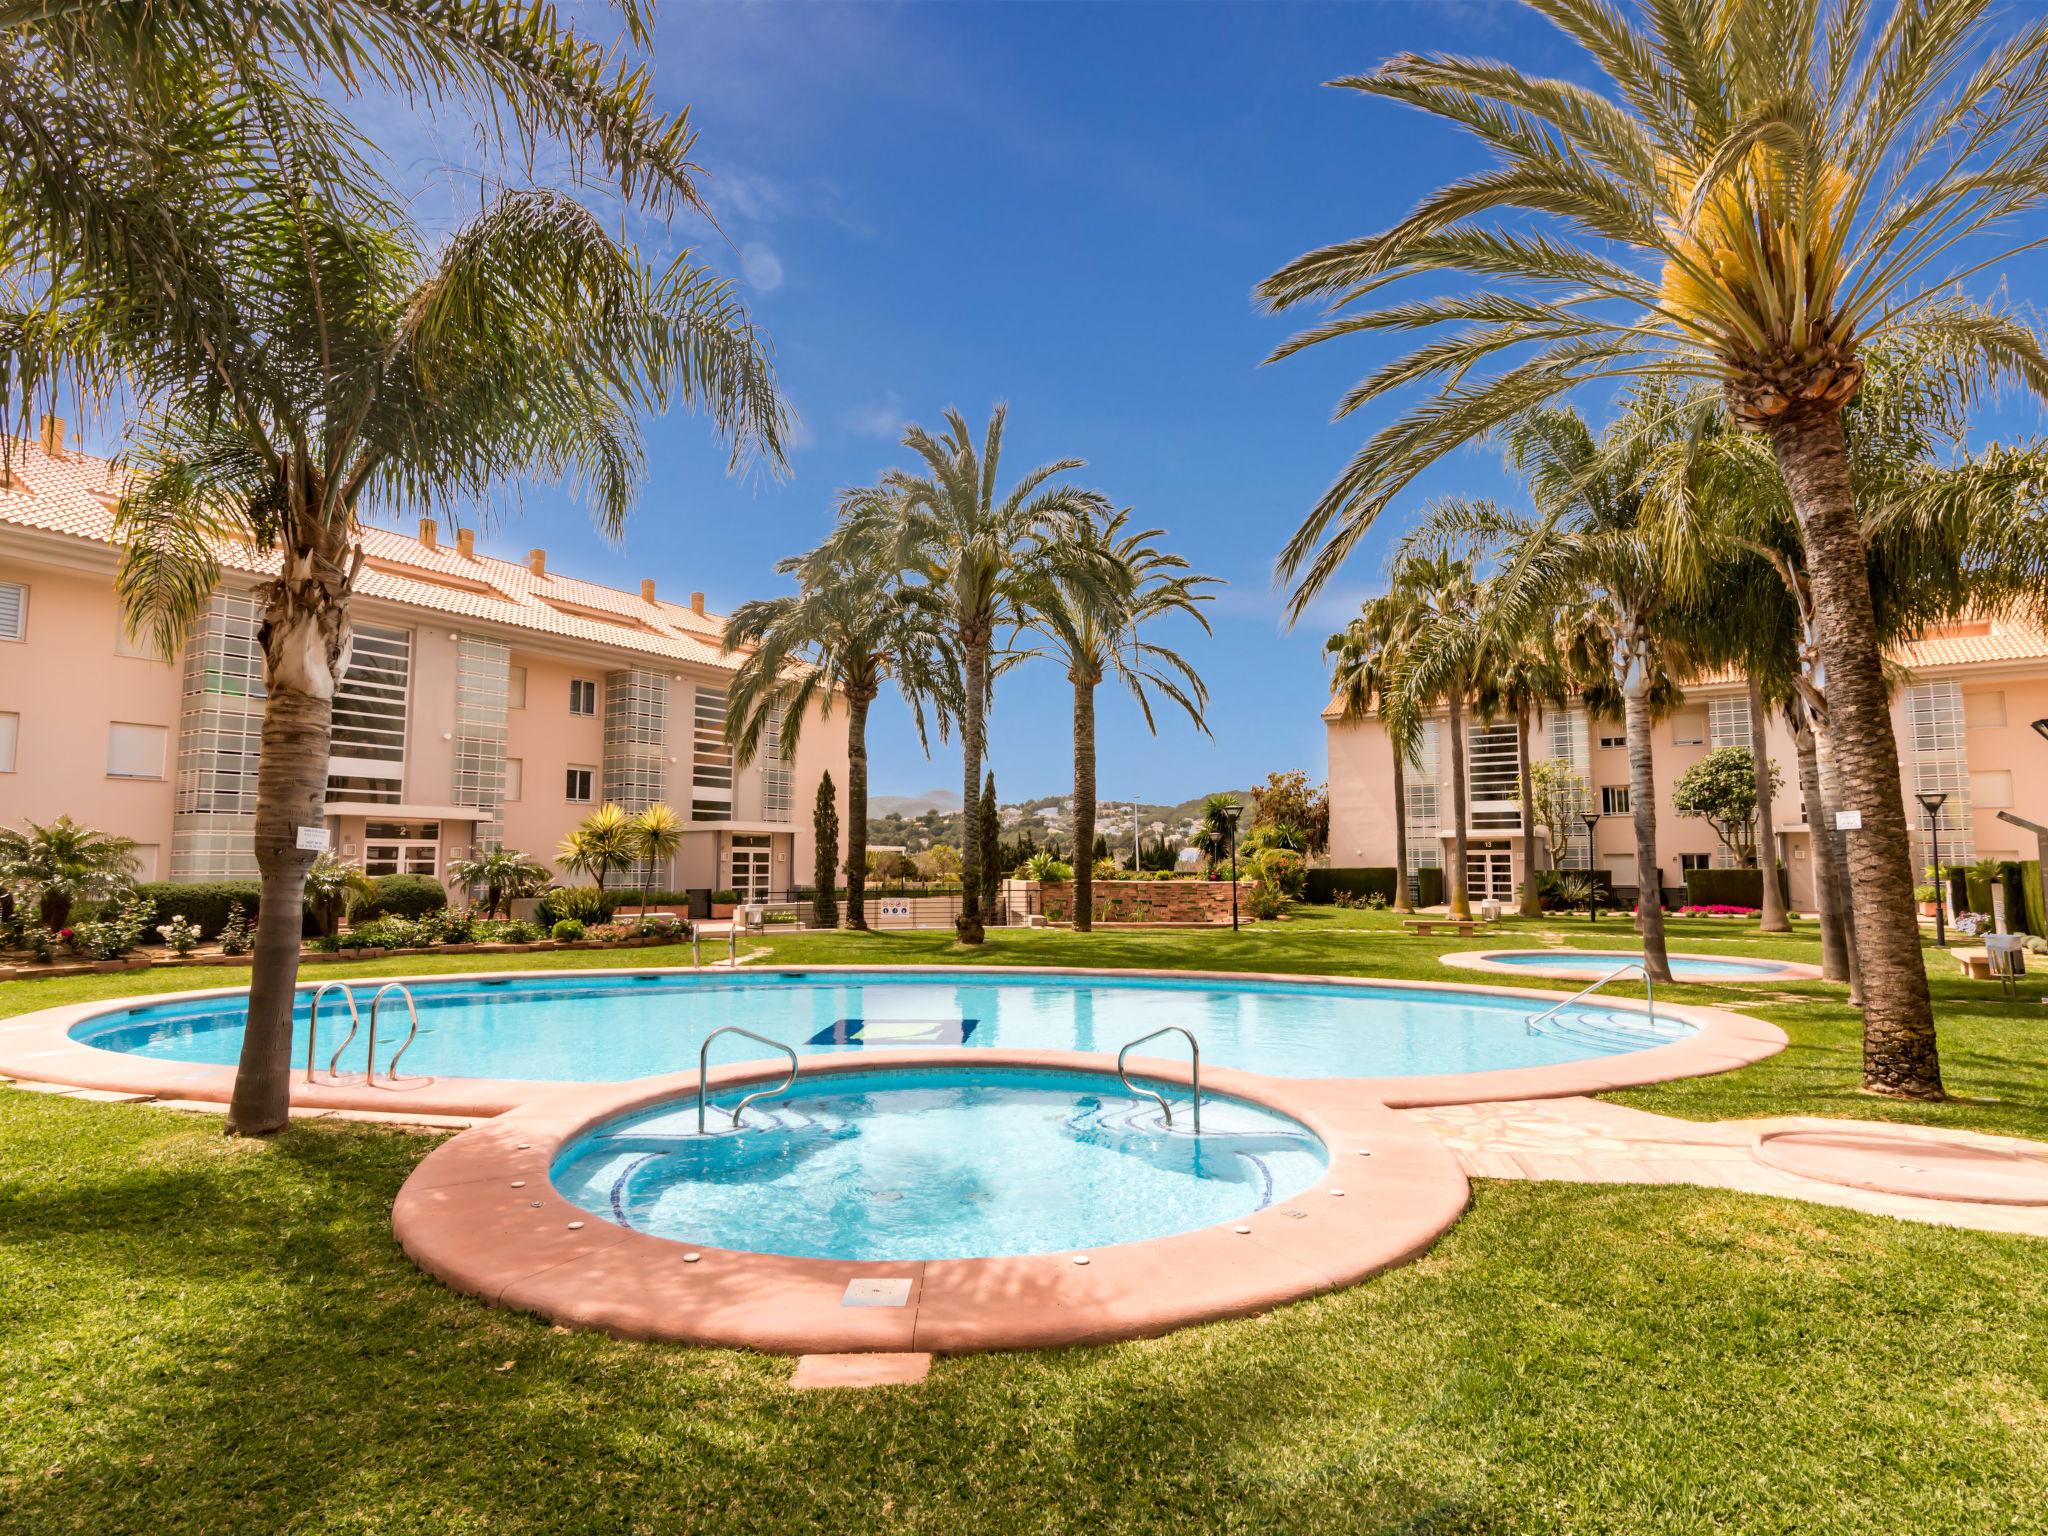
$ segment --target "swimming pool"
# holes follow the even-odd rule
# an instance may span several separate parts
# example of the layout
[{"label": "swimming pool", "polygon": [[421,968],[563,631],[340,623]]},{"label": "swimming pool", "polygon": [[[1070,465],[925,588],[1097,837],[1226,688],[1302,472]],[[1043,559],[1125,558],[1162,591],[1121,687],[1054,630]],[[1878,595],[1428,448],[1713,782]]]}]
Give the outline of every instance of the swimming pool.
[{"label": "swimming pool", "polygon": [[[1188,1028],[1200,1039],[1205,1063],[1289,1077],[1412,1077],[1549,1066],[1642,1049],[1693,1035],[1693,1026],[1661,1015],[1653,1029],[1640,1014],[1588,1000],[1532,1033],[1527,1021],[1546,1006],[1542,1000],[1441,987],[1016,971],[833,972],[780,969],[756,972],[551,975],[418,982],[420,1033],[400,1064],[406,1076],[554,1081],[621,1081],[694,1068],[703,1041],[721,1026],[743,1025],[806,1055],[858,1053],[934,1045],[1112,1052],[1168,1023]],[[234,994],[169,1000],[93,1014],[69,1030],[81,1045],[165,1061],[228,1065],[238,1058],[245,1000]],[[346,1017],[329,996],[315,1056],[322,1073],[346,1029]],[[386,1013],[376,1063],[381,1077],[403,1037]],[[718,1060],[761,1058],[767,1048],[728,1038],[717,1047]],[[308,990],[302,990],[293,1060],[306,1060]],[[341,1068],[361,1074],[365,1041],[359,1034]],[[1173,1056],[1177,1047],[1161,1042],[1148,1051]]]},{"label": "swimming pool", "polygon": [[1297,1120],[1239,1099],[1204,1094],[1201,1135],[1193,1132],[1186,1087],[1151,1082],[1174,1108],[1173,1119],[1104,1072],[964,1068],[831,1074],[801,1081],[789,1094],[748,1106],[741,1128],[714,1107],[700,1136],[693,1094],[594,1125],[563,1147],[550,1173],[554,1186],[568,1201],[619,1227],[685,1243],[797,1257],[871,1261],[912,1261],[1027,1254],[1148,1240],[1236,1219],[1297,1196],[1323,1175],[1329,1161],[1323,1143]]},{"label": "swimming pool", "polygon": [[[1445,962],[1479,969],[1535,975],[1572,977],[1602,975],[1629,963],[1642,963],[1642,952],[1566,948],[1496,951],[1444,956]],[[1771,959],[1747,959],[1672,953],[1667,956],[1674,981],[1799,980],[1818,974],[1811,966]]]}]

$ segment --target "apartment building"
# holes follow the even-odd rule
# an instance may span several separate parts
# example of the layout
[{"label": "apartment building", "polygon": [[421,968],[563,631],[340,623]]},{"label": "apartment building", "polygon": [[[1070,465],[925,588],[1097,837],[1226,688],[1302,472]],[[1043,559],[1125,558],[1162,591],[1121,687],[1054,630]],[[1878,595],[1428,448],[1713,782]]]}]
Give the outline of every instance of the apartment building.
[{"label": "apartment building", "polygon": [[[654,880],[673,888],[733,888],[763,897],[809,881],[813,867],[810,809],[823,771],[845,784],[846,711],[807,719],[793,758],[773,728],[754,762],[737,769],[723,731],[727,694],[739,658],[720,653],[722,622],[695,592],[684,605],[658,598],[652,580],[626,592],[553,571],[539,548],[522,565],[477,553],[470,529],[444,539],[430,520],[413,536],[367,528],[350,663],[335,703],[326,813],[331,846],[370,872],[439,875],[474,848],[502,843],[552,863],[559,840],[592,808],[610,799],[631,811],[665,800],[688,822],[683,850]],[[270,554],[234,543],[220,550],[225,579],[179,655],[166,663],[124,633],[113,589],[118,472],[105,460],[64,448],[60,426],[40,444],[20,444],[0,496],[0,824],[65,815],[136,840],[144,878],[184,881],[255,877],[252,835],[264,694],[257,588],[278,565]]]},{"label": "apartment building", "polygon": [[[1907,807],[1914,823],[1916,869],[1931,863],[1929,822],[1916,797],[1923,792],[1945,794],[1938,822],[1943,862],[2038,857],[2033,835],[1997,816],[2000,810],[2048,823],[2048,742],[2033,723],[2048,718],[2048,634],[2015,620],[1987,619],[1942,626],[1899,648],[1893,659],[1904,672],[1891,704]],[[1410,869],[1448,866],[1454,850],[1448,720],[1440,716],[1425,722],[1419,758],[1407,771],[1404,804],[1394,803],[1392,757],[1379,719],[1346,720],[1335,702],[1326,709],[1333,863],[1350,866],[1392,866],[1395,856],[1395,815],[1406,817]],[[1538,827],[1538,866],[1607,870],[1617,888],[1640,889],[1631,812],[1629,772],[1621,722],[1566,708],[1543,711],[1532,728],[1531,757],[1566,761],[1585,780],[1594,826],[1575,830],[1554,853]],[[1743,679],[1725,674],[1688,685],[1681,705],[1653,726],[1660,887],[1673,899],[1682,893],[1685,870],[1733,864],[1706,820],[1679,816],[1670,801],[1675,780],[1713,748],[1753,744],[1754,727]],[[1466,721],[1467,886],[1474,898],[1512,899],[1523,877],[1516,725]],[[1810,911],[1814,897],[1811,843],[1791,735],[1775,711],[1763,724],[1764,749],[1777,766],[1782,786],[1772,805],[1776,840],[1795,906]]]}]

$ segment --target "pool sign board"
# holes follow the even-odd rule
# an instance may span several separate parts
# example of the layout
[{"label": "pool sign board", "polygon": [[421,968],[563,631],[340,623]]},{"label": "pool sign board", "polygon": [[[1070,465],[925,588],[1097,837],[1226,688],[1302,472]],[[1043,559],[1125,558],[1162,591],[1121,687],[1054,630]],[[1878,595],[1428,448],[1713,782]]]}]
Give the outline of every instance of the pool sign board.
[{"label": "pool sign board", "polygon": [[305,851],[326,852],[329,847],[329,832],[325,826],[298,826],[296,830],[296,848]]},{"label": "pool sign board", "polygon": [[1860,830],[1862,826],[1862,818],[1860,810],[1838,810],[1835,814],[1835,824],[1837,831]]}]

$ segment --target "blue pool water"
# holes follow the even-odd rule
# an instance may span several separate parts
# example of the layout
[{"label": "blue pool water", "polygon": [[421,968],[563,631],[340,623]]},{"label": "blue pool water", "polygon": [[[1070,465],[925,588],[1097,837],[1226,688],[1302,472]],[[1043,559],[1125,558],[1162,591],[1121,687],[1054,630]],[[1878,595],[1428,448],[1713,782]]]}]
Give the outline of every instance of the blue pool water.
[{"label": "blue pool water", "polygon": [[[1544,1002],[1402,985],[1339,987],[1304,982],[1095,977],[982,970],[908,974],[766,970],[733,974],[531,976],[493,982],[455,979],[418,985],[421,1032],[400,1065],[403,1074],[549,1080],[621,1080],[695,1068],[704,1038],[722,1025],[739,1024],[806,1053],[882,1052],[893,1046],[935,1044],[1108,1052],[1170,1023],[1193,1030],[1206,1064],[1298,1077],[1425,1075],[1551,1064],[1642,1048],[1690,1031],[1661,1017],[1653,1035],[1639,1015],[1588,1000],[1533,1034],[1526,1023]],[[238,1059],[244,1004],[238,996],[169,1001],[98,1015],[73,1028],[72,1036],[92,1046],[179,1061],[230,1065]],[[346,1030],[346,1016],[331,993],[320,1017],[317,1059],[322,1071]],[[404,1033],[404,1013],[388,1006],[379,1027],[378,1070],[383,1072]],[[712,1048],[717,1061],[760,1059],[773,1053],[730,1035]],[[293,1061],[304,1064],[307,991],[302,992]],[[366,1041],[359,1034],[340,1066],[361,1073]],[[1144,1050],[1176,1057],[1185,1047],[1175,1038]],[[357,983],[365,1007],[378,982]]]},{"label": "blue pool water", "polygon": [[564,1197],[606,1221],[682,1242],[803,1257],[901,1261],[1046,1252],[1154,1238],[1234,1219],[1297,1195],[1321,1177],[1328,1163],[1323,1143],[1297,1121],[1243,1101],[1204,1095],[1202,1135],[1193,1135],[1183,1087],[1151,1083],[1175,1105],[1170,1127],[1153,1101],[1133,1096],[1106,1073],[964,1070],[867,1072],[801,1081],[789,1095],[749,1106],[741,1130],[715,1109],[698,1136],[694,1095],[600,1125],[563,1148],[551,1174]]},{"label": "blue pool water", "polygon": [[[1537,971],[1567,967],[1617,967],[1630,962],[1642,962],[1641,952],[1564,949],[1494,953],[1489,958],[1496,964]],[[1753,979],[1777,975],[1784,968],[1780,962],[1767,960],[1709,959],[1671,955],[1668,960],[1675,979]]]}]

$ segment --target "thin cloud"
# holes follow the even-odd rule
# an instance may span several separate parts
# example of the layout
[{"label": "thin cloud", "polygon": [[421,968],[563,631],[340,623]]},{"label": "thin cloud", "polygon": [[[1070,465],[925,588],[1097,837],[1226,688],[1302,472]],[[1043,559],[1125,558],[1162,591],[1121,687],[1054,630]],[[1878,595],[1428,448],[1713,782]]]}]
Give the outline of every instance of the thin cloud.
[{"label": "thin cloud", "polygon": [[784,271],[781,261],[772,248],[762,242],[754,241],[742,246],[740,254],[742,269],[750,285],[760,292],[772,292],[780,287],[784,280]]},{"label": "thin cloud", "polygon": [[841,413],[842,426],[858,435],[877,438],[893,438],[900,435],[905,421],[902,399],[895,391],[887,391],[881,401],[849,409]]}]

